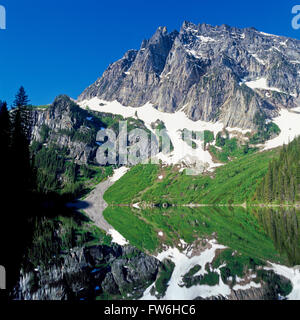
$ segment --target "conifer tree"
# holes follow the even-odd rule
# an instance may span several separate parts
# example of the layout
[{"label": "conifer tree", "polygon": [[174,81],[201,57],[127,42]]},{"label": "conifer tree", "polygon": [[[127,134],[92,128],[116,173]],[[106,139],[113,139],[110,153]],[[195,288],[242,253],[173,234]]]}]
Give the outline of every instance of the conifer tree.
[{"label": "conifer tree", "polygon": [[15,97],[15,99],[13,105],[13,106],[18,108],[20,107],[24,107],[28,106],[29,101],[30,101],[27,94],[26,94],[25,90],[23,86],[21,86],[18,92]]}]

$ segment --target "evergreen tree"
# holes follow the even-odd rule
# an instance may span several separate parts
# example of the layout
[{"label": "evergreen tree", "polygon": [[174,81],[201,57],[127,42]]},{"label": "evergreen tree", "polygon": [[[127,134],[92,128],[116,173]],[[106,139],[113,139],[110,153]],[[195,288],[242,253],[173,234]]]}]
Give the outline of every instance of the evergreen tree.
[{"label": "evergreen tree", "polygon": [[23,86],[21,86],[17,94],[16,93],[15,99],[13,105],[18,108],[28,106],[29,101],[30,101],[27,94],[26,94],[25,90]]},{"label": "evergreen tree", "polygon": [[[20,110],[15,110],[8,112],[6,103],[0,101],[0,146],[1,150],[0,165],[0,173],[1,177],[0,186],[2,205],[5,210],[1,216],[1,225],[5,226],[1,233],[1,243],[7,244],[2,247],[0,264],[5,266],[8,271],[7,278],[7,283],[9,287],[15,284],[15,279],[18,275],[20,265],[25,246],[28,238],[28,216],[30,204],[30,197],[29,182],[32,177],[30,165],[28,165],[30,160],[28,148],[29,143],[24,134],[20,113]],[[5,230],[9,231],[6,234]]]},{"label": "evergreen tree", "polygon": [[28,102],[28,99],[21,89],[18,99],[18,107],[8,112],[6,103],[0,102],[0,146],[1,150],[0,165],[0,170],[1,178],[0,185],[2,200],[2,204],[5,209],[2,216],[2,224],[6,227],[1,233],[1,242],[6,244],[2,250],[0,264],[5,266],[8,271],[7,278],[7,284],[10,289],[16,282],[16,278],[19,276],[20,266],[25,250],[31,238],[31,226],[30,219],[38,210],[34,200],[34,176],[31,164],[28,129],[30,125],[28,120],[30,115],[25,106]]},{"label": "evergreen tree", "polygon": [[[296,188],[295,193],[296,191],[296,198],[300,193],[300,162],[299,160],[296,164]],[[300,199],[295,199],[298,200]]]},{"label": "evergreen tree", "polygon": [[225,145],[225,143],[226,139],[222,137],[222,133],[220,132],[219,132],[216,137],[216,146],[221,147]]}]

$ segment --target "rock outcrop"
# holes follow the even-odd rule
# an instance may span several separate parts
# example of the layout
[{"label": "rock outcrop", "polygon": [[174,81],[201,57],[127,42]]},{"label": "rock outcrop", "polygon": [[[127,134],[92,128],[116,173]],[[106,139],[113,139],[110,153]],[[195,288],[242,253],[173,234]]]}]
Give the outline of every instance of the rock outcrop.
[{"label": "rock outcrop", "polygon": [[[50,146],[53,144],[61,149],[65,148],[67,152],[67,157],[79,164],[86,164],[90,163],[97,164],[96,157],[97,150],[99,146],[96,142],[96,137],[99,130],[107,127],[103,118],[109,117],[112,124],[112,129],[118,138],[119,132],[119,119],[114,119],[114,115],[86,110],[81,108],[65,94],[57,97],[53,103],[47,109],[31,108],[31,140]],[[141,154],[150,156],[158,152],[157,148],[158,144],[157,138],[153,137],[152,145],[144,144],[139,144],[141,149]],[[150,142],[150,132],[141,120],[137,120],[129,123],[131,129],[143,129],[149,136]],[[130,135],[129,129],[127,135],[127,148],[139,142],[140,136],[137,134]]]},{"label": "rock outcrop", "polygon": [[79,163],[87,163],[95,158],[97,148],[96,141],[96,133],[103,125],[99,119],[92,117],[90,113],[82,109],[67,96],[65,94],[57,97],[53,103],[45,110],[33,108],[31,112],[31,137],[32,141],[38,141],[49,145],[54,144],[62,148],[66,148],[68,152],[68,156],[75,161]]}]

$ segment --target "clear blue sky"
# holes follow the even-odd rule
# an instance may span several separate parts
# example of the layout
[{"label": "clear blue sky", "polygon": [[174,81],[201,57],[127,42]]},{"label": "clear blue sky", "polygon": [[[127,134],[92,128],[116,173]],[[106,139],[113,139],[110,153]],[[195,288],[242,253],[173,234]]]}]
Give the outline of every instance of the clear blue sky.
[{"label": "clear blue sky", "polygon": [[278,34],[300,39],[300,31],[293,30],[291,26],[291,9],[298,1],[272,1],[254,0],[248,1],[170,0],[135,1],[87,0],[78,1],[74,0],[0,0],[0,4],[6,6],[7,16],[7,30],[0,30],[0,99],[6,100],[11,103],[18,88],[23,84],[33,104],[44,104],[51,103],[58,94],[64,93],[76,98],[86,87],[97,79],[110,63],[122,57],[125,51],[134,48],[138,49],[142,40],[151,36],[159,26],[167,26],[168,30],[179,29],[183,21],[187,20],[197,24],[204,22],[214,25],[226,24],[239,27],[247,27],[251,26],[268,33]]}]

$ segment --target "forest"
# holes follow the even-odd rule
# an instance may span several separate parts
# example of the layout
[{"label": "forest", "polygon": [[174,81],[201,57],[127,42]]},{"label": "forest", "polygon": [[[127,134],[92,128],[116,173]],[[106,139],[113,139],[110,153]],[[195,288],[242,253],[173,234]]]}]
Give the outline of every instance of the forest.
[{"label": "forest", "polygon": [[264,203],[299,203],[300,181],[300,137],[297,137],[287,145],[284,145],[281,150],[278,158],[273,159],[270,163],[266,174],[258,186],[254,199]]},{"label": "forest", "polygon": [[106,235],[100,230],[91,224],[90,220],[81,213],[77,213],[65,207],[66,202],[89,192],[93,186],[112,174],[112,167],[103,168],[87,164],[79,165],[69,159],[67,150],[52,144],[43,146],[49,132],[47,126],[41,127],[41,142],[31,140],[32,107],[29,103],[29,99],[23,87],[18,90],[13,106],[8,107],[6,102],[0,101],[0,142],[1,152],[0,163],[1,177],[0,188],[3,210],[1,225],[5,226],[0,236],[0,242],[4,244],[0,259],[0,265],[4,266],[7,271],[7,291],[11,290],[17,282],[21,268],[28,269],[47,264],[54,258],[58,259],[60,254],[75,246],[90,243],[110,242]]},{"label": "forest", "polygon": [[1,225],[5,226],[0,236],[1,243],[5,244],[2,251],[0,264],[6,268],[7,272],[7,288],[11,288],[15,281],[19,271],[24,251],[30,242],[31,233],[31,218],[37,215],[40,207],[39,204],[40,200],[35,191],[36,180],[35,170],[33,166],[33,160],[29,150],[30,132],[30,114],[27,107],[29,100],[22,86],[17,94],[12,108],[9,111],[6,102],[0,102],[0,144],[1,152],[0,163],[1,179],[0,186],[2,210],[2,218]]}]

